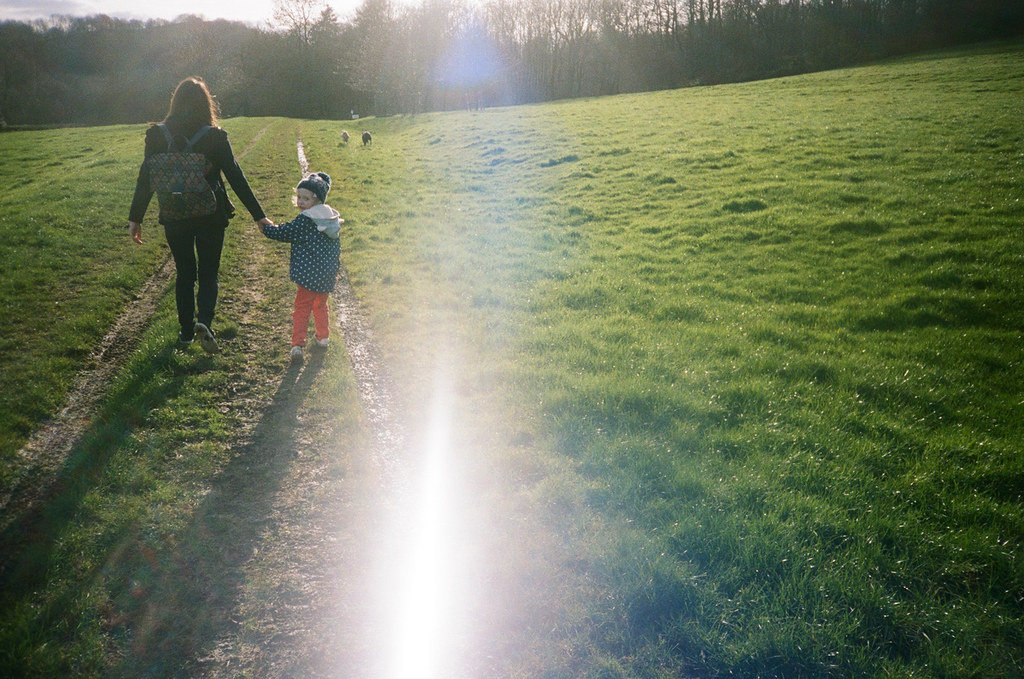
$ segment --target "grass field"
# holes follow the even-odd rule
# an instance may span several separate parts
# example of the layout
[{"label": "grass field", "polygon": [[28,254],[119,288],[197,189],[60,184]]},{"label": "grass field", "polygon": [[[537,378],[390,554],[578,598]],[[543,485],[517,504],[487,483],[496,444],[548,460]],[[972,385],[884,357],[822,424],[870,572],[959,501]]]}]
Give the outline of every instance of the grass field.
[{"label": "grass field", "polygon": [[[1012,43],[781,80],[515,108],[359,121],[375,135],[371,148],[341,143],[342,122],[237,120],[226,123],[236,147],[266,128],[243,166],[275,219],[289,217],[296,131],[313,166],[336,177],[331,201],[346,219],[342,254],[407,404],[429,395],[432,365],[451,363],[461,424],[480,435],[463,460],[493,480],[484,513],[531,529],[494,539],[506,569],[528,568],[541,598],[557,590],[547,619],[518,621],[498,677],[848,677],[1012,677],[1024,674],[1024,453],[1024,241],[1024,47]],[[258,267],[270,281],[259,303],[224,307],[225,338],[239,347],[215,359],[171,353],[173,301],[168,298],[104,407],[104,425],[76,452],[90,461],[72,502],[53,502],[48,551],[24,557],[33,574],[3,596],[0,660],[32,675],[131,673],[132,648],[143,628],[127,581],[147,572],[146,551],[127,556],[123,546],[141,541],[158,554],[201,540],[190,526],[205,494],[235,474],[232,431],[258,418],[283,371],[288,305],[282,253],[260,246]],[[0,331],[2,482],[16,476],[16,449],[39,420],[57,409],[85,355],[158,258],[158,248],[129,249],[121,225],[135,175],[140,128],[0,134],[1,299],[10,319]],[[338,422],[350,450],[363,434],[340,347],[329,370],[310,387],[305,413]],[[197,640],[224,632],[190,609],[191,584],[171,582],[177,600],[162,615],[200,618],[189,630]],[[226,582],[212,580],[229,608],[235,592],[274,590],[240,563]],[[273,539],[236,527],[221,534],[274,555]],[[275,497],[270,477],[244,509],[266,522],[258,501]],[[255,255],[240,237],[229,256],[233,272]],[[59,169],[33,175],[14,169],[30,162]],[[228,276],[226,291],[252,285]]]}]

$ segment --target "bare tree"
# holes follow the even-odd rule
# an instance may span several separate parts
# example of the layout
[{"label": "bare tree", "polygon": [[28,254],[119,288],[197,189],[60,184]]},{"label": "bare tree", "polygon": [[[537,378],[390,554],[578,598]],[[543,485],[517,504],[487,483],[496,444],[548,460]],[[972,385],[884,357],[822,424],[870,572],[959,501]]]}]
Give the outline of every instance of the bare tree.
[{"label": "bare tree", "polygon": [[314,30],[323,13],[328,9],[325,0],[275,0],[275,5],[273,17],[276,26],[295,35],[303,45],[308,47],[312,44]]}]

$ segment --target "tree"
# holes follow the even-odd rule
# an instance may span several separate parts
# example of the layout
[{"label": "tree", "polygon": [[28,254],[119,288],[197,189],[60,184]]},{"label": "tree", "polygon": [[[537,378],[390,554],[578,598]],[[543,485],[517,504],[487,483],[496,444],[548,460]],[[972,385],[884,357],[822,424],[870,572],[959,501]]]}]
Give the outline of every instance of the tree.
[{"label": "tree", "polygon": [[294,35],[304,47],[310,47],[313,41],[313,36],[317,24],[328,9],[333,16],[333,11],[326,5],[325,0],[275,0],[275,6],[273,17],[275,24],[280,28]]},{"label": "tree", "polygon": [[0,115],[9,125],[130,122],[160,119],[175,85],[184,75],[201,74],[215,91],[226,115],[285,115],[309,117],[347,117],[350,112],[381,115],[496,103],[506,104],[776,76],[851,64],[925,48],[1020,35],[1024,30],[1024,4],[1017,0],[486,0],[482,8],[471,12],[466,0],[429,0],[399,9],[389,0],[364,0],[351,21],[342,23],[324,0],[278,0],[273,28],[260,29],[238,23],[184,16],[172,21],[125,21],[101,15],[81,18],[62,17],[30,23],[0,22]]}]

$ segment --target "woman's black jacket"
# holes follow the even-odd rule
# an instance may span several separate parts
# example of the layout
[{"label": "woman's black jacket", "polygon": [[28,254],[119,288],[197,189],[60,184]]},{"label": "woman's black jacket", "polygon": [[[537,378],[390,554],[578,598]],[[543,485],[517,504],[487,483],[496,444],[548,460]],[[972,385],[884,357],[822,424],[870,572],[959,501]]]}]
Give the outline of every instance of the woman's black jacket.
[{"label": "woman's black jacket", "polygon": [[[259,221],[265,214],[235,158],[226,131],[216,126],[207,132],[196,144],[193,150],[203,154],[211,161],[212,169],[206,176],[207,181],[213,189],[217,198],[218,208],[214,214],[186,220],[197,225],[225,227],[236,210],[227,196],[222,175],[226,177],[235,193],[252,216],[254,221]],[[148,164],[144,161],[140,168],[128,220],[141,224],[152,196]],[[145,160],[154,154],[166,152],[168,144],[163,134],[154,124],[147,131],[145,141]],[[198,130],[181,131],[171,123],[168,128],[172,135],[182,135],[190,139]]]}]

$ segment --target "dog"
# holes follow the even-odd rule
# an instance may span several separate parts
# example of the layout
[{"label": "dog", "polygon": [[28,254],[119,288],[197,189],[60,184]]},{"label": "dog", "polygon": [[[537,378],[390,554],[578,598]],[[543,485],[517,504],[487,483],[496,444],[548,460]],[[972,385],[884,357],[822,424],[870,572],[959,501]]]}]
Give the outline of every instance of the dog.
[{"label": "dog", "polygon": [[361,136],[363,145],[366,146],[372,141],[372,137],[369,131],[364,131]]}]

